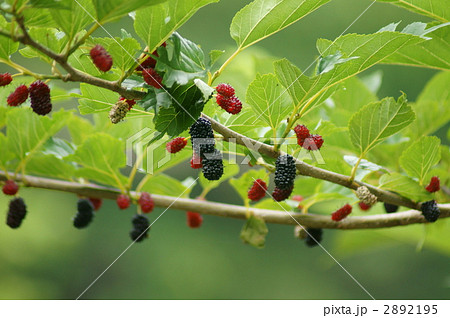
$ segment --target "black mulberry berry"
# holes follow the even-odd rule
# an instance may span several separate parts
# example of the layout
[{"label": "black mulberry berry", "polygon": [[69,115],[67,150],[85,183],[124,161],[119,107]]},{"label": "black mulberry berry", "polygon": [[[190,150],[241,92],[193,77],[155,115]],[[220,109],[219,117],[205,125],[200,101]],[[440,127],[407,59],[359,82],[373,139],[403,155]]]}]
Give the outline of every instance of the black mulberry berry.
[{"label": "black mulberry berry", "polygon": [[305,240],[306,245],[310,247],[313,247],[317,245],[321,242],[323,233],[323,230],[319,228],[320,229],[311,228],[307,228],[306,231],[308,234]]},{"label": "black mulberry berry", "polygon": [[292,156],[286,154],[278,157],[276,161],[275,184],[278,189],[285,190],[290,188],[294,185],[294,181],[296,176],[296,170],[295,161]]},{"label": "black mulberry berry", "polygon": [[40,115],[45,115],[49,113],[52,109],[52,107],[49,87],[44,82],[40,81],[35,81],[37,82],[32,83],[29,88],[29,92],[31,107],[36,114]]},{"label": "black mulberry berry", "polygon": [[9,209],[7,215],[7,225],[13,229],[19,228],[21,224],[26,215],[27,212],[25,203],[23,199],[19,197],[11,200],[10,199],[9,205]]},{"label": "black mulberry berry", "polygon": [[199,153],[203,160],[205,154],[209,153],[213,153],[215,148],[214,134],[211,126],[211,122],[204,118],[200,118],[190,127],[189,131],[194,152]]},{"label": "black mulberry berry", "polygon": [[204,177],[209,180],[219,180],[220,178],[223,174],[223,166],[222,155],[219,150],[213,150],[215,151],[211,154],[210,154],[202,161],[203,167],[202,169]]},{"label": "black mulberry berry", "polygon": [[76,228],[81,229],[87,227],[92,220],[94,215],[93,210],[94,212],[94,207],[92,203],[87,199],[79,199],[77,203],[77,213],[73,219],[73,224]]},{"label": "black mulberry berry", "polygon": [[384,205],[385,211],[388,213],[394,213],[398,211],[399,207],[399,206],[391,204],[385,202]]},{"label": "black mulberry berry", "polygon": [[136,242],[140,242],[146,238],[148,237],[148,232],[150,229],[150,224],[148,218],[142,215],[135,215],[132,220],[133,228],[130,233],[130,236],[132,240]]},{"label": "black mulberry berry", "polygon": [[435,200],[430,200],[432,201],[423,202],[421,206],[421,210],[423,215],[428,222],[433,222],[437,221],[440,215],[440,211]]},{"label": "black mulberry berry", "polygon": [[293,190],[293,186],[287,189],[280,189],[276,187],[274,189],[272,193],[272,196],[274,200],[278,202],[286,200],[291,194]]}]

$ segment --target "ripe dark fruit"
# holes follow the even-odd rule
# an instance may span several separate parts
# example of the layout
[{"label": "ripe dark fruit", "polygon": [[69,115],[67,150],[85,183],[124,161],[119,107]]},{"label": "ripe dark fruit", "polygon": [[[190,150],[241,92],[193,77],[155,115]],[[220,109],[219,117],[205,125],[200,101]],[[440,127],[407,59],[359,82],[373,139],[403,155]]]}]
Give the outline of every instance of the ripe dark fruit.
[{"label": "ripe dark fruit", "polygon": [[98,69],[103,72],[106,72],[110,70],[113,64],[113,62],[112,58],[103,46],[99,45],[96,45],[95,47],[90,50],[90,55],[93,62]]},{"label": "ripe dark fruit", "polygon": [[79,199],[77,203],[77,213],[73,219],[73,224],[76,228],[80,229],[84,228],[88,226],[92,220],[94,215],[93,210],[94,212],[94,207],[90,200],[86,199]]},{"label": "ripe dark fruit", "polygon": [[430,182],[426,187],[425,189],[429,192],[431,193],[436,192],[440,190],[440,181],[439,177],[435,176],[433,176],[430,181]]},{"label": "ripe dark fruit", "polygon": [[1,74],[0,75],[0,87],[8,85],[13,81],[12,77],[10,73],[3,73]]},{"label": "ripe dark fruit", "polygon": [[296,167],[294,158],[291,156],[286,154],[278,157],[276,161],[275,184],[278,189],[288,189],[293,187],[294,182],[296,175]]},{"label": "ripe dark fruit", "polygon": [[261,179],[257,179],[253,184],[251,188],[249,189],[248,194],[248,198],[253,201],[257,201],[263,198],[266,194],[267,188],[267,184]]},{"label": "ripe dark fruit", "polygon": [[440,215],[440,211],[435,200],[430,200],[432,201],[423,202],[421,206],[421,210],[424,217],[428,222],[433,222],[437,221]]},{"label": "ripe dark fruit", "polygon": [[192,157],[190,163],[191,168],[195,169],[199,169],[203,167],[202,160],[202,158],[194,152]]},{"label": "ripe dark fruit", "polygon": [[216,89],[217,93],[226,97],[231,97],[235,95],[235,91],[233,87],[231,85],[223,83],[222,83],[218,85],[217,85]]},{"label": "ripe dark fruit", "polygon": [[7,222],[6,220],[7,225],[13,229],[19,228],[21,224],[26,215],[27,211],[25,203],[23,199],[19,197],[10,200],[9,205],[9,207],[7,215]]},{"label": "ripe dark fruit", "polygon": [[142,215],[135,215],[132,220],[132,223],[133,227],[130,233],[130,236],[132,240],[136,242],[140,242],[144,240],[144,239],[148,237],[148,232],[150,229],[150,224],[148,218]]},{"label": "ripe dark fruit", "polygon": [[147,68],[142,71],[144,80],[147,84],[156,88],[159,89],[163,87],[162,84],[162,77],[157,73],[155,69],[151,68]]},{"label": "ripe dark fruit", "polygon": [[87,199],[92,203],[92,204],[94,208],[95,211],[99,210],[101,208],[103,201],[101,198],[95,198],[91,197]]},{"label": "ripe dark fruit", "polygon": [[307,235],[307,236],[305,240],[305,244],[309,247],[313,247],[317,245],[321,242],[323,233],[323,230],[321,229],[309,228],[306,229]]},{"label": "ripe dark fruit", "polygon": [[358,204],[360,209],[363,211],[365,211],[369,210],[372,206],[365,203],[361,201]]},{"label": "ripe dark fruit", "polygon": [[152,199],[150,194],[146,192],[142,192],[138,201],[138,203],[143,213],[149,213],[153,211],[155,204],[154,205],[154,200]]},{"label": "ripe dark fruit", "polygon": [[44,82],[40,81],[36,81],[30,85],[29,89],[29,93],[31,102],[31,107],[35,113],[41,115],[45,115],[49,113],[52,109],[50,94],[50,90],[48,86]]},{"label": "ripe dark fruit", "polygon": [[117,205],[118,205],[119,209],[127,209],[130,205],[131,201],[128,195],[122,194],[121,194],[117,197],[116,201]]},{"label": "ripe dark fruit", "polygon": [[272,193],[272,196],[274,200],[278,202],[286,200],[291,194],[293,190],[293,185],[291,188],[285,189],[280,189],[276,187],[275,188]]},{"label": "ripe dark fruit", "polygon": [[188,211],[186,213],[187,223],[188,227],[193,228],[198,228],[202,225],[203,219],[202,215],[200,213]]},{"label": "ripe dark fruit", "polygon": [[15,181],[13,180],[6,180],[2,190],[5,195],[14,195],[18,192],[19,188],[19,187]]},{"label": "ripe dark fruit", "polygon": [[173,139],[166,144],[166,148],[169,153],[176,153],[182,150],[187,144],[187,139],[183,137],[178,137]]},{"label": "ripe dark fruit", "polygon": [[223,174],[223,166],[222,155],[219,150],[214,150],[214,152],[203,159],[202,163],[203,165],[202,171],[204,176],[206,179],[211,181],[215,180],[219,180],[220,178]]},{"label": "ripe dark fruit", "polygon": [[219,94],[219,95],[216,96],[216,101],[219,106],[223,109],[229,113],[234,115],[239,113],[242,109],[242,102],[236,96],[228,97]]},{"label": "ripe dark fruit", "polygon": [[214,134],[211,126],[211,122],[204,118],[199,118],[195,123],[191,125],[189,131],[194,152],[200,155],[200,157],[204,159],[204,155],[208,153],[213,153],[215,149],[215,145]]},{"label": "ripe dark fruit", "polygon": [[[157,61],[152,57],[159,57],[159,56],[156,49],[155,51],[152,52],[152,56],[148,56],[139,66],[137,69],[138,70],[142,70],[146,68],[155,68]],[[160,46],[165,47],[166,47],[166,42],[165,42]]]},{"label": "ripe dark fruit", "polygon": [[399,207],[399,206],[387,203],[384,203],[384,207],[386,212],[389,213],[394,213],[398,211]]},{"label": "ripe dark fruit", "polygon": [[349,204],[347,204],[342,207],[334,212],[331,217],[333,221],[337,221],[336,222],[340,221],[348,216],[352,211],[352,206]]},{"label": "ripe dark fruit", "polygon": [[10,106],[17,106],[23,103],[27,100],[29,93],[28,89],[25,85],[21,85],[16,88],[14,92],[9,95],[7,99],[7,104]]}]

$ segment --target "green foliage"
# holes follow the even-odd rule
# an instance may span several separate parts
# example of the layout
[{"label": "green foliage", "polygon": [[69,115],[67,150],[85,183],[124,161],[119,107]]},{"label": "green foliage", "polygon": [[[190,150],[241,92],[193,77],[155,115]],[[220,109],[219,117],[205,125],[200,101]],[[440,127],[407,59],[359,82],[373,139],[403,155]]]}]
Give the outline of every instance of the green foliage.
[{"label": "green foliage", "polygon": [[242,229],[240,236],[243,242],[251,245],[257,248],[263,248],[265,244],[265,238],[268,233],[268,229],[265,223],[261,218],[251,215],[247,220]]},{"label": "green foliage", "polygon": [[427,16],[433,19],[445,22],[450,21],[450,10],[448,5],[445,1],[439,0],[376,0],[382,2],[388,2],[412,11],[419,14]]}]

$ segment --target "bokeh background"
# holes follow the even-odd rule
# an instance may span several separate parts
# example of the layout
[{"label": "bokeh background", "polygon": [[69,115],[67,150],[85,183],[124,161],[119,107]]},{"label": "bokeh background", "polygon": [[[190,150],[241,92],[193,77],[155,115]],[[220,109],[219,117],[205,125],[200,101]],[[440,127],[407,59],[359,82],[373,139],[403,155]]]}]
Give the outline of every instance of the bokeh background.
[{"label": "bokeh background", "polygon": [[[183,211],[168,210],[152,227],[150,239],[134,245],[83,295],[83,299],[369,299],[368,295],[319,247],[311,249],[293,237],[293,226],[270,225],[265,249],[259,250],[242,243],[238,237],[244,221],[205,216],[202,228],[193,230],[187,227]],[[0,299],[76,299],[129,245],[130,217],[136,212],[132,209],[119,212],[114,201],[106,201],[90,227],[81,231],[74,228],[71,223],[77,199],[75,195],[32,189],[22,189],[21,193],[29,205],[29,214],[20,230],[12,230],[5,225],[0,225]],[[432,232],[431,226],[416,225],[404,228],[364,231],[325,231],[323,246],[377,299],[448,299],[450,294],[449,237],[433,238],[441,244],[423,244],[423,238]],[[340,35],[373,1],[334,0],[299,22],[250,49],[232,63],[222,79],[235,85],[240,96],[244,96],[245,88],[258,72],[264,73],[272,70],[271,60],[286,57],[302,69],[307,69],[317,56],[315,42],[318,37],[333,39]],[[200,44],[205,50],[224,49],[229,56],[235,45],[229,34],[229,26],[233,15],[249,1],[223,0],[219,3],[203,8],[179,30],[182,35]],[[376,66],[363,75],[377,71],[383,73],[383,82],[377,96],[399,96],[402,89],[413,101],[435,71],[401,66]],[[401,27],[413,21],[429,22],[427,18],[387,4],[375,3],[346,32],[371,33],[392,22],[402,21]],[[224,185],[208,194],[207,199],[240,204],[240,199],[229,186]],[[107,26],[109,32],[117,36],[122,27],[132,33],[132,23],[129,18]],[[182,180],[191,173],[184,164],[168,173]],[[0,195],[0,207],[6,211],[7,198]],[[432,226],[448,228],[448,220]],[[443,131],[438,133],[444,143],[449,143]],[[163,210],[157,209],[152,214],[153,221]],[[76,107],[76,102],[67,102],[64,107]],[[200,189],[193,190],[193,198]]]}]

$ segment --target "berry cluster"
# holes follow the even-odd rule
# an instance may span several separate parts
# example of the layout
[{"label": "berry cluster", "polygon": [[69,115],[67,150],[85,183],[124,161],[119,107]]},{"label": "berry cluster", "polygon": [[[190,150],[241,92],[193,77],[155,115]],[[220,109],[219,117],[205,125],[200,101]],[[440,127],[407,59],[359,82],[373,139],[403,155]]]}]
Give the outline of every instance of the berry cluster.
[{"label": "berry cluster", "polygon": [[150,194],[146,192],[142,192],[139,199],[138,198],[138,203],[143,213],[149,213],[153,211],[155,204]]},{"label": "berry cluster", "polygon": [[4,73],[0,74],[0,87],[9,85],[12,81],[13,80],[11,74],[9,73]]},{"label": "berry cluster", "polygon": [[129,196],[124,194],[120,194],[116,199],[117,207],[118,205],[119,209],[126,209],[130,206],[131,202],[131,200]]},{"label": "berry cluster", "polygon": [[234,115],[239,113],[242,109],[242,104],[238,97],[235,96],[235,91],[233,87],[229,84],[221,83],[216,88],[217,93],[216,97],[216,101],[219,106],[223,109],[229,113]]},{"label": "berry cluster", "polygon": [[186,214],[187,223],[188,227],[193,228],[198,228],[202,225],[203,219],[202,215],[200,213],[189,211],[187,211]]},{"label": "berry cluster", "polygon": [[23,199],[19,197],[15,198],[13,198],[9,203],[9,207],[7,215],[7,220],[6,222],[9,227],[13,229],[19,228],[21,224],[27,213],[27,208]]},{"label": "berry cluster", "polygon": [[308,150],[319,150],[322,146],[324,141],[322,137],[322,136],[315,134],[311,135],[309,129],[304,125],[297,125],[294,129],[294,131],[297,137],[297,141],[298,145]]},{"label": "berry cluster", "polygon": [[30,85],[29,90],[30,99],[31,103],[31,107],[35,113],[41,115],[45,115],[49,113],[52,109],[50,94],[50,90],[48,86],[44,82],[40,81],[36,81]]},{"label": "berry cluster", "polygon": [[132,240],[136,242],[140,242],[144,240],[144,239],[148,237],[148,232],[150,229],[150,224],[148,218],[142,215],[135,215],[132,220],[132,223],[133,227],[130,233],[130,236]]},{"label": "berry cluster", "polygon": [[19,85],[8,97],[7,100],[7,104],[10,106],[18,106],[23,103],[28,99],[29,92],[27,86],[23,85]]},{"label": "berry cluster", "polygon": [[421,205],[421,210],[424,217],[428,222],[433,222],[437,221],[440,215],[440,211],[435,200],[430,200],[432,201],[423,202]]},{"label": "berry cluster", "polygon": [[163,87],[162,82],[162,78],[157,72],[154,68],[145,68],[142,72],[144,81],[149,85],[159,89]]},{"label": "berry cluster", "polygon": [[253,201],[257,201],[263,198],[266,194],[267,188],[268,188],[266,182],[265,182],[261,179],[257,179],[252,185],[248,192],[248,198]]},{"label": "berry cluster", "polygon": [[429,192],[431,193],[436,192],[440,190],[440,181],[439,177],[435,176],[433,176],[430,181],[430,182],[426,187],[425,189]]},{"label": "berry cluster", "polygon": [[98,44],[90,50],[90,56],[93,62],[98,69],[103,72],[106,72],[110,70],[113,64],[113,62],[112,58],[103,46],[102,46]]},{"label": "berry cluster", "polygon": [[219,180],[223,174],[224,171],[222,156],[221,152],[218,150],[216,148],[212,154],[208,154],[202,161],[202,166],[203,164],[202,170],[203,174],[206,179],[211,181],[215,180]]},{"label": "berry cluster", "polygon": [[178,137],[173,139],[166,144],[166,148],[169,153],[176,153],[182,150],[187,144],[187,138],[182,137]]},{"label": "berry cluster", "polygon": [[93,219],[94,215],[93,210],[94,212],[94,206],[89,199],[79,199],[77,203],[77,213],[73,219],[73,224],[76,228],[81,229],[87,227]]},{"label": "berry cluster", "polygon": [[332,213],[332,217],[331,215],[332,220],[337,222],[343,220],[341,219],[345,219],[352,211],[352,206],[349,204],[344,205],[344,206]]},{"label": "berry cluster", "polygon": [[294,187],[294,182],[296,175],[296,170],[295,159],[291,156],[287,154],[278,157],[276,161],[275,180],[275,188],[271,196],[277,201],[282,201],[288,198],[292,192]]},{"label": "berry cluster", "polygon": [[6,195],[14,195],[18,192],[19,188],[19,187],[15,181],[13,180],[6,180],[5,183],[2,188],[2,192]]},{"label": "berry cluster", "polygon": [[116,124],[123,120],[126,116],[128,112],[131,108],[127,100],[121,100],[119,99],[111,109],[109,113],[109,117],[112,123]]}]

